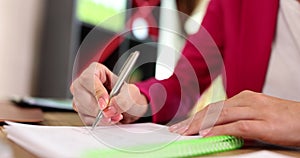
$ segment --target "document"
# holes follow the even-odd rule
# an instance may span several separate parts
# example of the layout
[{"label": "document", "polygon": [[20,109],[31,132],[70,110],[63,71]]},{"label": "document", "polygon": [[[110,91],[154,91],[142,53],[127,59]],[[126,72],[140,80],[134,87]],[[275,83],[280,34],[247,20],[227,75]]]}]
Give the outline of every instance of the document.
[{"label": "document", "polygon": [[[169,132],[167,126],[150,123],[133,124],[123,125],[106,126],[96,127],[92,132],[91,127],[52,126],[48,126],[32,125],[10,122],[5,122],[9,125],[4,126],[4,128],[8,138],[39,157],[81,157],[84,152],[90,150],[104,150],[108,149],[125,150],[132,146],[141,146],[147,144],[160,144],[163,146],[156,146],[157,148],[161,148],[169,143],[179,140],[186,139],[192,139],[199,138],[199,136],[181,136],[177,134]],[[144,149],[148,151],[153,149]],[[137,151],[128,151],[132,153]]]}]

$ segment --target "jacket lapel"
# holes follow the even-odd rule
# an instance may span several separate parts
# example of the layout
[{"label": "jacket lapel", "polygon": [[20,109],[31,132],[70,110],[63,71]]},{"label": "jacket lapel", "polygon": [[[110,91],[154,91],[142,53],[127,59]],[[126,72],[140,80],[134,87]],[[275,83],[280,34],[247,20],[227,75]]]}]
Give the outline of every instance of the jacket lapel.
[{"label": "jacket lapel", "polygon": [[240,41],[239,58],[239,62],[238,74],[241,74],[239,78],[241,84],[238,85],[238,90],[241,91],[246,89],[255,91],[257,92],[261,92],[264,84],[270,56],[273,39],[275,34],[279,2],[278,0],[242,0],[242,12]]}]

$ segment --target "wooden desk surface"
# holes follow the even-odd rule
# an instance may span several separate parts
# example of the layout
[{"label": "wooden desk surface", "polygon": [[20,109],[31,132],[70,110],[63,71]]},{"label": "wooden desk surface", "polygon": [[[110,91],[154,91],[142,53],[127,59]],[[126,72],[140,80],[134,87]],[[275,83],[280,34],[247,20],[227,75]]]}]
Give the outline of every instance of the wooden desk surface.
[{"label": "wooden desk surface", "polygon": [[[58,126],[62,125],[75,126],[81,126],[83,125],[80,119],[76,113],[72,112],[45,112],[44,115],[44,121],[39,124],[44,125],[53,125]],[[278,148],[274,148],[266,146],[254,146],[250,147],[244,147],[241,149],[230,151],[212,155],[208,155],[208,157],[210,156],[214,157],[221,156],[229,156],[253,152],[261,150],[267,150],[278,153],[288,155],[294,157],[300,157],[300,151],[290,150]],[[11,147],[13,151],[14,157],[19,158],[35,158],[36,156],[30,153],[18,145],[11,141],[7,139],[5,134],[1,129],[0,136],[0,140],[5,142]],[[0,128],[4,128],[1,125]]]}]

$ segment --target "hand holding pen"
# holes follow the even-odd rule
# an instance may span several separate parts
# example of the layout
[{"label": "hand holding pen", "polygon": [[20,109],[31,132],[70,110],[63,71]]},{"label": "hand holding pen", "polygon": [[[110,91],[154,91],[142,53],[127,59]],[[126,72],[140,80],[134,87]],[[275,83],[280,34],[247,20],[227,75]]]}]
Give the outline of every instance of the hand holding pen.
[{"label": "hand holding pen", "polygon": [[[101,125],[105,125],[114,124],[120,122],[125,123],[129,123],[134,121],[145,114],[148,108],[147,101],[144,95],[142,95],[137,87],[133,84],[129,84],[124,81],[130,73],[136,59],[139,53],[135,51],[126,62],[127,64],[124,65],[121,70],[118,77],[115,75],[107,68],[103,65],[99,63],[93,63],[86,69],[82,73],[72,84],[70,89],[73,95],[73,108],[77,111],[83,122],[87,125],[94,125],[94,128],[98,123]],[[110,94],[107,92],[110,91]],[[94,120],[98,120],[97,122]]]},{"label": "hand holding pen", "polygon": [[[133,67],[139,55],[139,52],[137,51],[133,53],[132,53],[125,62],[125,63],[121,69],[119,75],[118,79],[111,91],[109,96],[109,100],[108,104],[109,106],[110,99],[119,93],[121,87],[124,83],[125,80],[129,75],[132,70]],[[103,116],[103,110],[100,109],[94,122],[92,125],[92,130],[97,126],[100,120]]]}]

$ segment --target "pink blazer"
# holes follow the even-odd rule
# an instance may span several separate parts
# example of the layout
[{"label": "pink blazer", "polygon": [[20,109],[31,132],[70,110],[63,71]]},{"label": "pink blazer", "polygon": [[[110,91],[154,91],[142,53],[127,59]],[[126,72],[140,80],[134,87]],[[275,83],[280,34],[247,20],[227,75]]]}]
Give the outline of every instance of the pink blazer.
[{"label": "pink blazer", "polygon": [[[205,52],[204,56],[209,56],[205,61],[196,48],[192,43],[202,45],[201,47],[205,46],[205,38],[200,37],[204,31],[200,31],[194,35],[190,36],[187,41],[182,53],[191,64],[197,76],[199,85],[182,89],[177,75],[182,75],[181,77],[185,78],[185,82],[189,82],[189,76],[184,76],[186,69],[182,68],[186,64],[178,64],[172,76],[168,79],[161,81],[152,78],[146,81],[136,84],[149,100],[152,114],[152,122],[165,123],[176,117],[184,117],[192,108],[201,93],[211,84],[211,80],[215,78],[218,74],[222,74],[224,78],[224,83],[226,91],[228,97],[231,97],[244,90],[249,90],[261,92],[264,84],[273,40],[275,33],[279,4],[279,0],[211,0],[204,19],[202,25],[210,34],[217,45],[223,58],[224,67],[219,65],[220,61],[215,61],[214,56],[216,52]],[[208,66],[213,70],[213,72],[208,73]],[[206,45],[207,49],[210,45]]]}]

